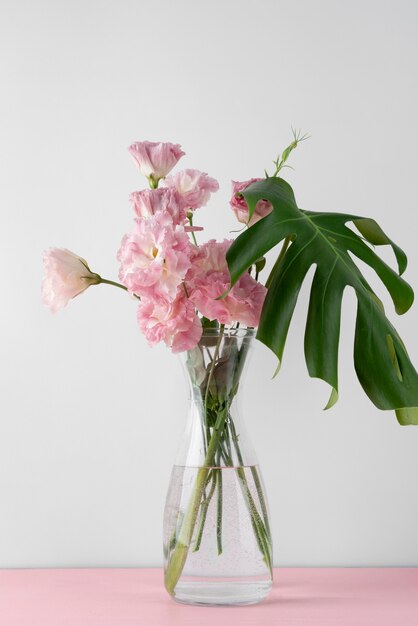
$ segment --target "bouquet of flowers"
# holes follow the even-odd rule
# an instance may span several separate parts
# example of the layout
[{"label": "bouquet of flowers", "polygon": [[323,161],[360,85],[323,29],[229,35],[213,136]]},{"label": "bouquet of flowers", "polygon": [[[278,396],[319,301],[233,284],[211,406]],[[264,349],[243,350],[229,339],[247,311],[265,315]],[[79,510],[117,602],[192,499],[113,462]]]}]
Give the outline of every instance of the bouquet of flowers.
[{"label": "bouquet of flowers", "polygon": [[[386,316],[383,305],[353,260],[357,257],[373,268],[388,290],[398,314],[406,312],[414,302],[412,288],[400,277],[407,265],[406,256],[373,219],[338,213],[312,212],[298,208],[292,188],[280,175],[292,151],[307,137],[294,133],[293,140],[274,162],[274,172],[243,182],[233,182],[230,205],[243,229],[236,239],[200,241],[203,229],[196,218],[218,188],[217,180],[193,168],[170,174],[184,153],[179,145],[170,143],[136,142],[128,149],[141,174],[148,180],[149,188],[131,193],[130,200],[134,214],[132,231],[123,237],[118,254],[120,282],[110,280],[91,270],[86,260],[68,250],[53,248],[44,253],[45,275],[42,288],[43,301],[54,313],[92,285],[107,284],[126,290],[137,304],[137,324],[151,346],[162,341],[174,352],[187,353],[186,365],[202,415],[203,458],[186,508],[166,545],[169,563],[166,574],[166,588],[173,594],[192,544],[198,551],[210,501],[217,488],[219,512],[222,498],[220,466],[237,466],[239,480],[261,556],[271,571],[271,542],[266,507],[256,467],[249,478],[243,470],[242,454],[231,411],[247,349],[246,343],[236,340],[242,329],[257,329],[257,337],[282,360],[287,334],[300,289],[310,266],[315,265],[305,332],[305,359],[310,376],[321,378],[332,387],[327,409],[338,399],[338,351],[342,295],[347,286],[356,292],[358,304],[353,358],[358,379],[369,398],[380,409],[394,409],[400,424],[418,424],[418,375],[409,358],[404,344]],[[391,245],[397,262],[397,271],[383,262],[374,250],[379,245]],[[281,243],[281,249],[263,285],[260,278],[266,266],[266,254]],[[217,553],[222,554],[222,518],[217,513]]]},{"label": "bouquet of flowers", "polygon": [[[238,324],[257,327],[267,289],[258,280],[258,270],[254,278],[249,272],[244,273],[231,291],[226,254],[232,243],[228,238],[220,242],[211,239],[199,246],[195,235],[204,228],[194,225],[195,212],[206,204],[219,187],[217,180],[198,170],[187,169],[170,176],[168,174],[184,154],[178,144],[144,142],[133,143],[129,150],[140,172],[148,179],[151,188],[133,192],[129,198],[135,215],[132,233],[124,235],[117,257],[120,263],[119,276],[121,283],[105,279],[91,271],[86,261],[68,250],[50,249],[44,253],[45,274],[42,290],[44,303],[54,312],[65,306],[70,299],[83,292],[91,285],[108,284],[123,288],[139,301],[137,319],[139,327],[151,345],[162,341],[174,352],[190,350],[198,344],[202,334],[202,327],[213,326],[214,322],[232,327]],[[234,191],[231,205],[240,222],[253,224],[272,210],[270,203],[261,201],[250,220],[244,199],[238,193],[257,179],[242,183],[233,183]]]}]

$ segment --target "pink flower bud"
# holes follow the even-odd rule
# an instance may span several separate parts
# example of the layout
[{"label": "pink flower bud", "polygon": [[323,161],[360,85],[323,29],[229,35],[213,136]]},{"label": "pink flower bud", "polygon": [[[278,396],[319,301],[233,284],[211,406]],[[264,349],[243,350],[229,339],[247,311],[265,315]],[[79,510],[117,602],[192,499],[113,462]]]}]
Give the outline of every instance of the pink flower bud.
[{"label": "pink flower bud", "polygon": [[145,177],[149,179],[152,185],[156,187],[160,179],[165,177],[173,168],[184,154],[179,144],[143,141],[132,144],[128,149],[140,171]]},{"label": "pink flower bud", "polygon": [[54,313],[66,306],[69,300],[83,292],[91,285],[100,283],[100,276],[90,271],[87,262],[77,255],[66,249],[52,248],[44,252],[43,259],[45,272],[42,284],[42,299],[44,304]]},{"label": "pink flower bud", "polygon": [[240,193],[252,183],[262,180],[261,178],[254,178],[242,182],[232,181],[232,188],[233,194],[230,201],[230,205],[236,216],[239,222],[252,226],[255,223],[267,215],[272,211],[271,203],[265,200],[260,200],[257,204],[254,212],[249,222],[248,221],[248,214],[249,210],[246,202],[244,198]]}]

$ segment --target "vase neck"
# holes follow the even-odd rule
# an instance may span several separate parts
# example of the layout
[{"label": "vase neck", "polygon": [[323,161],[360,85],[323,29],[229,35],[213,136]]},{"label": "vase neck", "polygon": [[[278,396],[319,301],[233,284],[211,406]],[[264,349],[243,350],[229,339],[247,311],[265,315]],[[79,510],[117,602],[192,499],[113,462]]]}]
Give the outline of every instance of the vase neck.
[{"label": "vase neck", "polygon": [[189,388],[189,414],[185,433],[176,463],[183,465],[238,466],[256,464],[256,458],[245,430],[240,411],[240,400],[243,377],[254,338],[255,330],[239,329],[224,331],[205,332],[200,342],[194,349],[182,355],[182,362]]}]

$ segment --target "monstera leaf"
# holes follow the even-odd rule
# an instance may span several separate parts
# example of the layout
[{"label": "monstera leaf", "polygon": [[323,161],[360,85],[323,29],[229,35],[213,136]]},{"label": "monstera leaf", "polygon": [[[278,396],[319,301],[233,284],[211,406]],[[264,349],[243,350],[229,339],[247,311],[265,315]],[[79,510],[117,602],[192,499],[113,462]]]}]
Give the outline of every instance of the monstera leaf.
[{"label": "monstera leaf", "polygon": [[[267,252],[284,239],[284,248],[267,282],[268,290],[260,321],[257,338],[270,348],[281,362],[290,323],[301,286],[310,267],[316,266],[311,288],[305,335],[305,357],[310,376],[320,378],[331,385],[332,392],[326,409],[333,405],[338,397],[338,353],[342,296],[346,286],[354,289],[358,300],[354,348],[354,364],[359,381],[372,402],[380,409],[395,409],[400,424],[418,424],[418,374],[411,363],[402,340],[386,316],[382,304],[353,260],[354,256],[372,267],[388,290],[398,314],[404,314],[411,306],[414,298],[412,289],[400,276],[406,268],[407,260],[404,252],[389,239],[374,220],[346,214],[313,212],[301,210],[297,207],[292,187],[282,179],[272,177],[253,184],[243,191],[251,216],[259,199],[270,200],[274,211],[241,234],[228,250],[227,259],[233,285],[244,272]],[[398,265],[398,273],[378,257],[372,247],[389,244],[393,249]],[[350,221],[360,235],[346,225]]]}]

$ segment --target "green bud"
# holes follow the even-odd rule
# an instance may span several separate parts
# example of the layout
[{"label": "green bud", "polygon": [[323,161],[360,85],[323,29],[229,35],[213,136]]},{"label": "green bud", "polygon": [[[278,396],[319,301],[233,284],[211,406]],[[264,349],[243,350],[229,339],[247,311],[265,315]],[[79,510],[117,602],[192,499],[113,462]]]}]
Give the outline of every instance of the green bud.
[{"label": "green bud", "polygon": [[257,274],[261,272],[264,268],[266,264],[266,258],[264,257],[262,257],[256,261],[254,265],[255,265],[256,270]]}]

